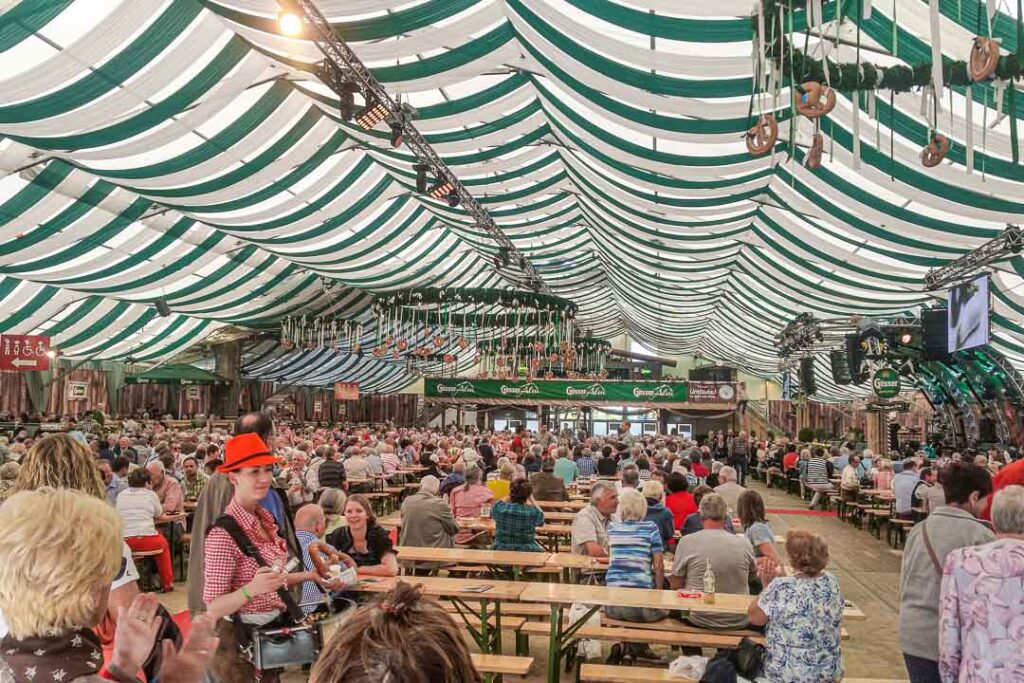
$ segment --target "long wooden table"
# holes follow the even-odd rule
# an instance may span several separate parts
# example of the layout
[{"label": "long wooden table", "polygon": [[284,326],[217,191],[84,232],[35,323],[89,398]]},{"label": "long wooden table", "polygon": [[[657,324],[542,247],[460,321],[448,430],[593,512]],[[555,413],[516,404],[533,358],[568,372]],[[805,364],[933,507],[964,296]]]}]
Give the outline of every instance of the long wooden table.
[{"label": "long wooden table", "polygon": [[547,566],[551,554],[544,552],[526,552],[486,550],[462,548],[428,548],[408,546],[399,546],[395,548],[399,562],[439,562],[453,564],[483,565],[493,574],[510,567],[514,580],[519,580],[523,569]]},{"label": "long wooden table", "polygon": [[[697,612],[728,614],[745,614],[754,596],[717,593],[713,604],[707,604],[700,598],[680,598],[675,590],[663,590],[585,585],[530,583],[520,594],[519,601],[545,603],[551,605],[548,660],[548,683],[558,683],[562,658],[573,641],[576,633],[600,607],[613,606],[649,608],[667,610],[687,610]],[[574,622],[563,626],[563,612],[565,607],[575,603],[585,604],[589,607],[588,611]],[[844,609],[844,619],[864,619],[863,613],[854,608]]]},{"label": "long wooden table", "polygon": [[[429,577],[360,577],[360,581],[352,590],[359,592],[381,593],[392,591],[400,580],[422,588],[424,595],[451,600],[478,647],[484,654],[501,654],[501,601],[517,600],[528,584],[510,581]],[[476,609],[467,604],[466,600],[479,601]],[[470,589],[485,586],[486,590],[478,592]]]}]

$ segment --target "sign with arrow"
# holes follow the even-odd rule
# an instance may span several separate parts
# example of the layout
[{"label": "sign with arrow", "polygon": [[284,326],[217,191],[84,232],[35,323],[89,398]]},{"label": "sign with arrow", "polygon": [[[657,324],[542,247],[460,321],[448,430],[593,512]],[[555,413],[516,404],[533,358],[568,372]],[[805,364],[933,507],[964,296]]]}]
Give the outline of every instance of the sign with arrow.
[{"label": "sign with arrow", "polygon": [[50,359],[49,354],[51,337],[45,336],[10,335],[0,335],[0,370],[31,371],[41,371],[48,370],[50,366]]}]

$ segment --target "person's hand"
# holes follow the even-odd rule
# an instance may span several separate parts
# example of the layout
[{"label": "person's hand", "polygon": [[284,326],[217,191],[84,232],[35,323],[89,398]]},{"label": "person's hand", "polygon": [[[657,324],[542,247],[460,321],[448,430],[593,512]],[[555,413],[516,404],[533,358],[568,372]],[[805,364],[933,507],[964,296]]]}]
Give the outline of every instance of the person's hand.
[{"label": "person's hand", "polygon": [[111,659],[112,663],[129,675],[135,676],[147,659],[154,647],[156,638],[161,626],[161,621],[157,616],[159,602],[155,595],[148,593],[139,593],[128,608],[118,607],[118,616],[114,639],[114,648]]},{"label": "person's hand", "polygon": [[173,640],[164,640],[162,644],[163,654],[160,678],[163,683],[195,683],[201,680],[209,663],[216,651],[219,641],[215,635],[214,620],[207,615],[199,615],[192,620],[189,633],[180,650],[175,650]]},{"label": "person's hand", "polygon": [[249,593],[254,596],[262,595],[274,592],[285,585],[288,577],[288,573],[269,567],[259,567],[256,572],[253,579],[247,584],[246,588]]},{"label": "person's hand", "polygon": [[767,587],[774,578],[779,575],[780,564],[772,558],[768,557],[762,557],[757,559],[757,569],[758,575],[761,580],[763,586]]}]

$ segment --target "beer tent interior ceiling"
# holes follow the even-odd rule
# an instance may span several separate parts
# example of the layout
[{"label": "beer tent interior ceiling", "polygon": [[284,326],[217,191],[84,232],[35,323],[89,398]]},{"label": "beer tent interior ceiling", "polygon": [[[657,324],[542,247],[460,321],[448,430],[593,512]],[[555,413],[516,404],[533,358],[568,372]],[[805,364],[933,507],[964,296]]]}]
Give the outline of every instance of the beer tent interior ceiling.
[{"label": "beer tent interior ceiling", "polygon": [[[917,154],[929,135],[920,91],[878,94],[874,109],[859,114],[859,152],[854,152],[854,104],[846,92],[823,124],[825,159],[813,172],[781,151],[755,159],[744,148],[753,76],[751,0],[318,0],[316,4],[387,89],[419,110],[415,125],[537,269],[552,292],[577,302],[581,326],[606,339],[623,332],[662,354],[696,354],[769,377],[780,368],[772,337],[802,311],[826,318],[905,313],[945,295],[924,292],[923,274],[996,236],[1008,222],[1024,221],[1024,167],[1011,162],[1010,116],[995,124],[992,85],[973,87],[974,173],[965,168],[966,100],[960,87],[943,93],[939,126],[955,143],[946,163],[923,169]],[[369,306],[373,292],[416,286],[507,286],[493,265],[497,244],[474,226],[465,211],[415,193],[412,153],[390,147],[386,126],[368,132],[340,118],[337,99],[313,74],[319,53],[313,43],[278,35],[275,0],[21,0],[0,15],[0,333],[50,334],[69,357],[163,362],[227,326],[272,331],[284,315],[326,311],[373,326]],[[839,62],[860,59],[882,65],[929,62],[933,43],[928,1],[846,0],[841,27],[829,0],[821,32],[842,39],[828,51]],[[358,380],[365,391],[397,391],[411,380],[403,364],[323,350],[291,352],[265,341],[246,367],[248,375],[308,385]],[[997,265],[993,278],[993,345],[1019,367],[1024,364],[1024,263],[1018,256]],[[942,0],[937,3],[941,50],[947,59],[966,59],[979,21],[979,2]],[[1017,0],[1000,0],[992,26],[1005,51],[1017,51]],[[843,398],[849,389],[830,384],[826,354],[818,359],[819,386],[826,397]],[[789,95],[785,89],[775,105],[788,137]],[[798,143],[808,144],[813,124],[797,121]],[[162,296],[173,312],[162,318],[152,303]],[[871,6],[870,19],[848,9],[861,1]],[[803,11],[793,21],[803,39]],[[1008,100],[1022,113],[1024,98]]]}]

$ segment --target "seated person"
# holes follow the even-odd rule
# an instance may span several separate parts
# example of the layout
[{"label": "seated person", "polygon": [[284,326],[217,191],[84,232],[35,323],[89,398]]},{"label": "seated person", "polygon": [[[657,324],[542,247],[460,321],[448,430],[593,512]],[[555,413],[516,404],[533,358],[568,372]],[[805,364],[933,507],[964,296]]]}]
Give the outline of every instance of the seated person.
[{"label": "seated person", "polygon": [[326,644],[311,672],[310,683],[381,683],[387,681],[466,683],[478,683],[481,679],[475,668],[462,630],[436,600],[421,597],[422,589],[400,581],[393,591],[377,598],[354,613]]},{"label": "seated person", "polygon": [[[749,595],[749,581],[758,577],[758,567],[752,546],[746,538],[726,531],[724,524],[729,515],[726,500],[720,494],[708,493],[702,497],[699,508],[703,523],[703,529],[684,538],[677,547],[670,581],[673,589],[704,590],[704,574],[710,561],[716,593]],[[748,623],[747,615],[713,613],[690,610],[685,619],[693,625],[702,628],[722,630],[747,628]]]},{"label": "seated person", "polygon": [[[421,480],[420,490],[404,499],[401,508],[402,526],[400,530],[399,544],[403,546],[438,548],[454,548],[453,538],[460,531],[448,503],[438,496],[440,485],[439,479],[428,475]],[[414,572],[423,571],[428,573],[436,569],[441,563],[419,562],[414,565]]]},{"label": "seated person", "polygon": [[159,499],[151,487],[151,476],[146,469],[139,468],[128,474],[128,488],[119,493],[116,503],[116,508],[123,521],[124,539],[133,552],[160,551],[154,558],[164,593],[173,591],[173,572],[170,547],[165,537],[156,530],[155,523],[164,519],[162,507]]},{"label": "seated person", "polygon": [[532,486],[525,479],[512,482],[508,497],[493,504],[491,512],[491,516],[495,523],[495,540],[492,546],[492,550],[542,552],[543,548],[536,542],[536,527],[544,524],[543,512],[536,504],[532,496]]},{"label": "seated person", "polygon": [[[684,536],[695,533],[703,529],[703,521],[699,511],[691,513],[687,516],[680,530],[682,536]],[[693,498],[695,505],[699,507],[700,502],[705,495],[715,492],[707,485],[700,485],[693,490]],[[725,528],[729,533],[734,533],[733,520],[731,515],[726,515]]]},{"label": "seated person", "polygon": [[552,501],[568,501],[568,495],[563,478],[554,474],[556,462],[551,458],[544,458],[541,464],[541,471],[530,476],[530,482],[534,492],[535,500]]},{"label": "seated person", "polygon": [[339,528],[327,536],[327,542],[338,551],[351,557],[359,568],[360,575],[380,576],[389,577],[398,575],[398,563],[388,531],[378,525],[369,501],[363,494],[355,494],[347,498],[344,513],[347,525]]}]

